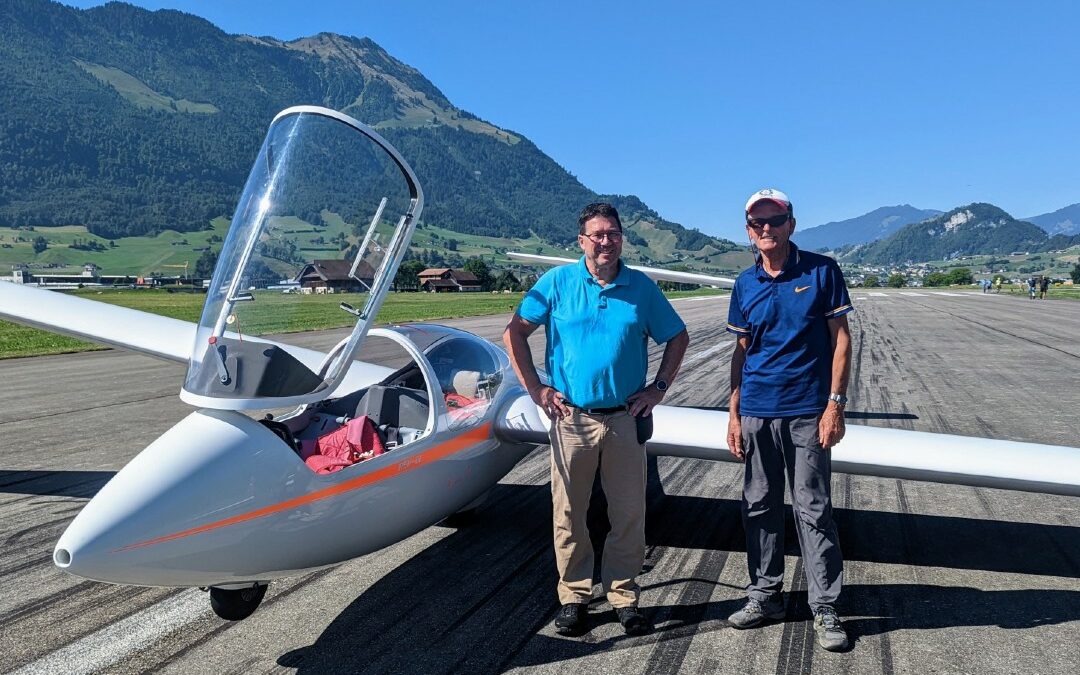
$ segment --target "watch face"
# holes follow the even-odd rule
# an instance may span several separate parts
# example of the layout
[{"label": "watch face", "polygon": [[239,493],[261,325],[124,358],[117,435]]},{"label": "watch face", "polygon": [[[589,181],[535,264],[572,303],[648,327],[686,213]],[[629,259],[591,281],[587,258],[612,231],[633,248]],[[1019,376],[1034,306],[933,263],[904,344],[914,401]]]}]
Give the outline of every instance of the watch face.
[{"label": "watch face", "polygon": [[657,379],[655,382],[656,389],[662,392],[666,391],[668,387],[666,381]]}]

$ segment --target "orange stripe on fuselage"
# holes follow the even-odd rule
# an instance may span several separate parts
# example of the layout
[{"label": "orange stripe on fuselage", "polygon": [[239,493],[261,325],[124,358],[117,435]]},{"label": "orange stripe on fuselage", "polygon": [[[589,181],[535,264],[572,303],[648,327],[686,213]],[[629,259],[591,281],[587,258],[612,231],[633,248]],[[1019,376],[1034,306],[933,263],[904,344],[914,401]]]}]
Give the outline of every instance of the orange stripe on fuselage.
[{"label": "orange stripe on fuselage", "polygon": [[235,516],[120,548],[116,553],[154,545],[260,518],[371,485],[412,471],[490,438],[491,434],[491,424],[487,423],[419,454],[383,468],[324,489]]}]

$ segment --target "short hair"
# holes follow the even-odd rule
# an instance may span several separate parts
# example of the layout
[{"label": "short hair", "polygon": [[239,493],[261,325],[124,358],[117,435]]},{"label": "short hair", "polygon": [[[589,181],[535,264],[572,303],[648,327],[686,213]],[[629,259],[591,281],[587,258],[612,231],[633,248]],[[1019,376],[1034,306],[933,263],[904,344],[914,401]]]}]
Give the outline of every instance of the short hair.
[{"label": "short hair", "polygon": [[617,209],[609,203],[603,202],[598,202],[589,204],[583,208],[578,217],[579,227],[579,234],[585,235],[585,223],[596,217],[604,217],[609,219],[616,223],[620,232],[624,230],[623,229]]}]

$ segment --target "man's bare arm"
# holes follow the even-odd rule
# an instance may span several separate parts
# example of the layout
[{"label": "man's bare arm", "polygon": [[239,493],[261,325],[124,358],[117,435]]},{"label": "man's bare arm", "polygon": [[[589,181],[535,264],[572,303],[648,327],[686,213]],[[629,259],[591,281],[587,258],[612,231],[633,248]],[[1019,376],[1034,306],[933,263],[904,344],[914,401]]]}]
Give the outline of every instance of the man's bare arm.
[{"label": "man's bare arm", "polygon": [[688,331],[684,330],[667,342],[657,373],[657,379],[662,379],[670,385],[676,378],[689,343]]},{"label": "man's bare arm", "polygon": [[503,339],[513,369],[535,403],[552,419],[569,415],[569,410],[565,404],[563,395],[552,388],[542,384],[533,361],[531,350],[528,341],[529,336],[536,331],[539,325],[528,321],[515,314],[511,319],[504,332]]},{"label": "man's bare arm", "polygon": [[[683,358],[689,342],[689,336],[685,329],[667,342],[656,377],[665,381],[670,386],[678,373]],[[652,408],[659,404],[665,394],[650,384],[641,390],[628,397],[629,413],[635,416],[646,416],[652,413]]]},{"label": "man's bare arm", "polygon": [[[851,351],[851,343],[847,315],[828,320],[832,349],[831,392],[846,395],[850,373]],[[842,439],[846,432],[843,408],[834,402],[830,401],[819,423],[819,439],[823,448],[831,448]]]},{"label": "man's bare arm", "polygon": [[749,336],[737,336],[735,347],[732,354],[730,373],[731,393],[729,401],[729,413],[728,446],[731,453],[740,460],[744,458],[744,450],[742,445],[740,412],[741,378],[749,342]]},{"label": "man's bare arm", "polygon": [[852,349],[847,315],[827,320],[831,336],[832,350],[832,369],[831,392],[846,395],[849,382]]}]

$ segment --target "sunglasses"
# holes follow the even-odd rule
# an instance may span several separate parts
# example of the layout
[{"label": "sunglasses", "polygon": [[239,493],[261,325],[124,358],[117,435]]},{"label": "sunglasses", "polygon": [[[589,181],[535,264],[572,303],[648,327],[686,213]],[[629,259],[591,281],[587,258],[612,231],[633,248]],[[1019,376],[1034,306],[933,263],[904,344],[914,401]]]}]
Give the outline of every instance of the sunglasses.
[{"label": "sunglasses", "polygon": [[786,225],[790,219],[790,215],[786,214],[765,218],[755,218],[747,217],[747,222],[748,226],[756,230],[761,230],[767,225],[774,229]]},{"label": "sunglasses", "polygon": [[609,240],[613,243],[617,243],[621,242],[623,238],[623,233],[616,231],[611,231],[609,232],[602,232],[591,234],[587,234],[583,235],[596,244],[602,244],[605,238]]}]

